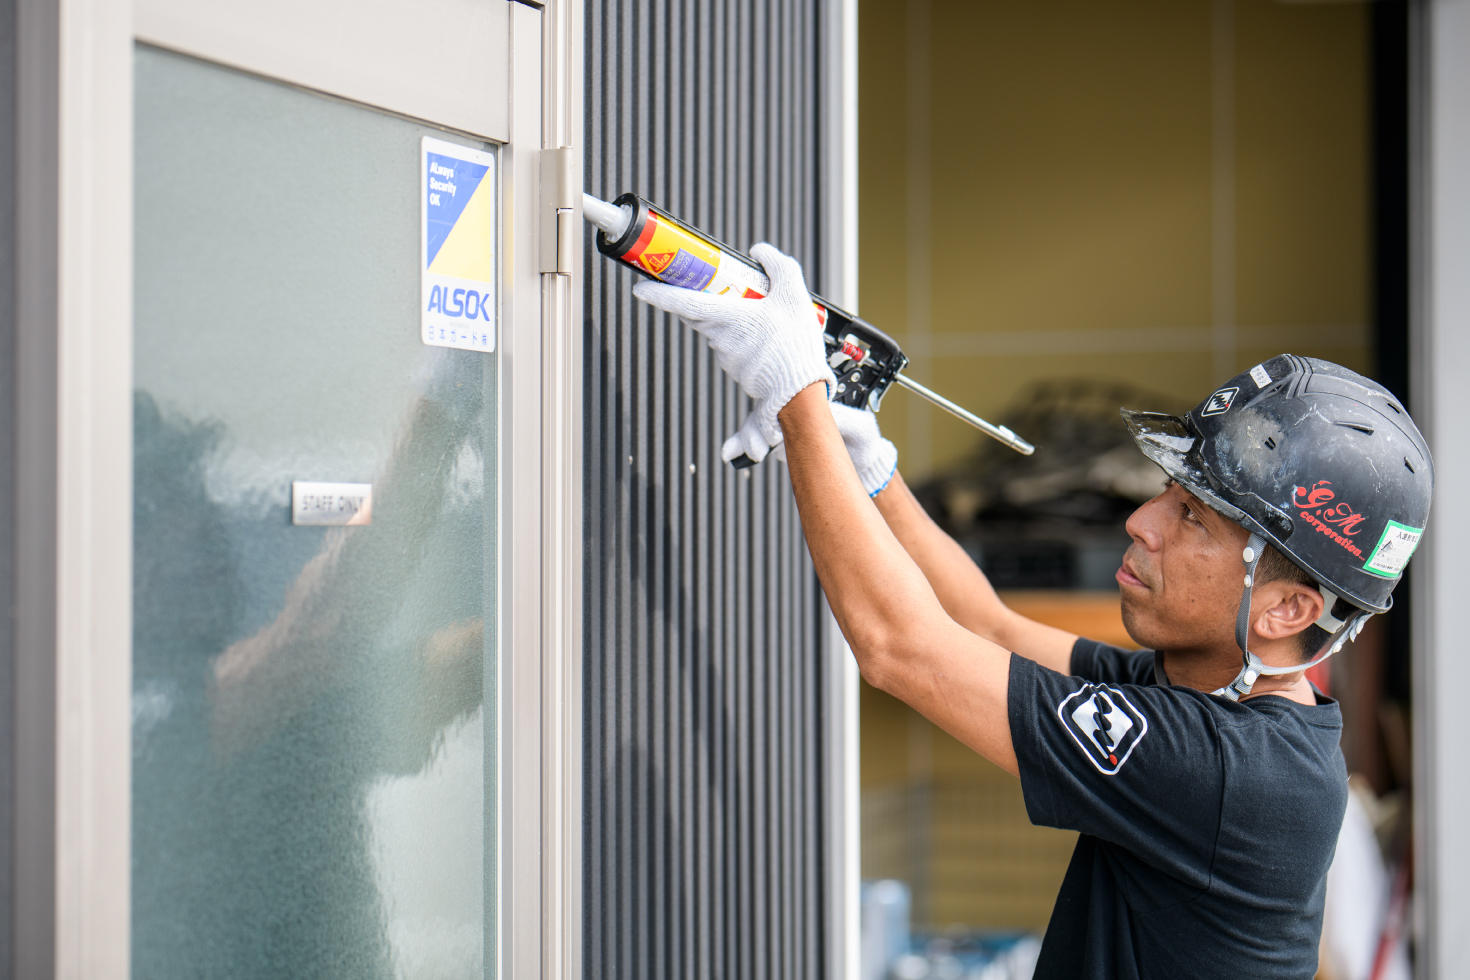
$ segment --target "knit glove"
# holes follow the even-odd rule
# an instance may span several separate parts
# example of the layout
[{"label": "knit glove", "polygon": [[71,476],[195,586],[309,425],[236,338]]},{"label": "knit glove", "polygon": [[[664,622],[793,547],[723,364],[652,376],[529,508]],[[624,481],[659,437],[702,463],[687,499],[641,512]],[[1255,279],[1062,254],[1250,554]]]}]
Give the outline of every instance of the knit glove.
[{"label": "knit glove", "polygon": [[[887,487],[897,469],[897,450],[892,442],[881,436],[875,414],[867,409],[857,409],[838,402],[830,402],[830,408],[862,486],[871,498]],[[744,454],[759,462],[769,453],[778,460],[786,461],[784,440],[772,445],[765,441],[750,420],[755,417],[754,411],[741,429],[724,442],[721,454],[726,463]]]},{"label": "knit glove", "polygon": [[760,413],[756,410],[760,406],[755,406],[740,428],[724,442],[721,451],[722,460],[728,463],[744,455],[759,464],[774,449],[778,459],[785,460],[784,453],[781,448],[783,436],[778,430],[776,441],[772,443],[763,434],[760,423]]},{"label": "knit glove", "polygon": [[720,365],[756,403],[749,421],[768,448],[782,439],[776,414],[799,392],[817,381],[826,382],[828,397],[835,388],[835,377],[826,357],[823,336],[799,262],[763,242],[753,247],[750,254],[761,263],[770,281],[770,294],[757,300],[705,293],[652,281],[642,281],[633,288],[636,297],[660,309],[679,316],[706,338]]}]

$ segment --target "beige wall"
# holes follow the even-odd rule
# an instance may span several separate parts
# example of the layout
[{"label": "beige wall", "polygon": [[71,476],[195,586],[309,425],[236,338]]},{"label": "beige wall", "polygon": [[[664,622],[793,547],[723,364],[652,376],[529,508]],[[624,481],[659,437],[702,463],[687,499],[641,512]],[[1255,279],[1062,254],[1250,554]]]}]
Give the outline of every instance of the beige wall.
[{"label": "beige wall", "polygon": [[[860,10],[860,312],[898,338],[915,361],[910,373],[983,415],[997,414],[1022,387],[1039,378],[1082,375],[1130,380],[1197,402],[1225,377],[1282,350],[1322,356],[1366,371],[1368,300],[1367,41],[1365,5],[1235,0],[1223,24],[1210,0],[1063,0],[1026,4],[993,0],[863,0]],[[911,480],[957,459],[976,443],[972,430],[901,392],[886,402],[881,419]]]},{"label": "beige wall", "polygon": [[[1054,0],[1032,4],[992,0],[860,0],[860,312],[895,335],[914,359],[911,374],[986,417],[994,417],[1026,385],[1041,378],[1083,376],[1129,381],[1193,402],[1226,377],[1282,350],[1317,356],[1369,371],[1368,40],[1365,5],[1233,0]],[[864,876],[912,877],[918,852],[929,883],[928,922],[1044,929],[1074,836],[1028,826],[1017,782],[883,694],[865,688],[862,706]],[[900,447],[900,466],[913,482],[969,453],[980,436],[904,392],[894,392],[881,413],[882,428]],[[925,800],[926,826],[913,827],[912,800]]]}]

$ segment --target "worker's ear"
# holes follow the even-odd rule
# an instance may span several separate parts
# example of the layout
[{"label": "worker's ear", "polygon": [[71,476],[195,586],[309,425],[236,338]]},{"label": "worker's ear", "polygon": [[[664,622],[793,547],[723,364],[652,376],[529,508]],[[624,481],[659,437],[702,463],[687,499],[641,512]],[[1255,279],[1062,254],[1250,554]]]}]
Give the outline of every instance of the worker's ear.
[{"label": "worker's ear", "polygon": [[1257,588],[1252,606],[1256,616],[1252,625],[1256,634],[1266,640],[1282,639],[1299,633],[1314,624],[1324,611],[1324,600],[1319,591],[1313,587],[1288,581],[1277,581]]}]

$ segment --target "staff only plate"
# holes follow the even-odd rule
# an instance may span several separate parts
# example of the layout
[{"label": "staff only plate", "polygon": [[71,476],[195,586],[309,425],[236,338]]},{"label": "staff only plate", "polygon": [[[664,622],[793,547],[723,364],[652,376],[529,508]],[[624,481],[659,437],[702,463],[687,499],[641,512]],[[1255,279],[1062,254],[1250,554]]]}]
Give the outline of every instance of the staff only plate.
[{"label": "staff only plate", "polygon": [[495,263],[496,199],[495,158],[492,154],[424,136],[421,151],[421,268],[422,272],[421,333],[424,344],[488,352],[495,350],[497,309]]}]

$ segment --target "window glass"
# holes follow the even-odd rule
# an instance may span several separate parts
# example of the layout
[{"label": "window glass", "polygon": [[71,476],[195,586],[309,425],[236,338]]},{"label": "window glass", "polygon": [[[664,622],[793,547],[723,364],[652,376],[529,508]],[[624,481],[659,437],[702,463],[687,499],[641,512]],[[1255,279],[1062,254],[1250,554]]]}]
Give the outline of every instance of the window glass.
[{"label": "window glass", "polygon": [[[145,978],[464,978],[484,976],[492,937],[494,772],[496,396],[497,355],[425,346],[420,342],[420,141],[426,135],[489,151],[495,148],[369,109],[144,46],[136,49],[133,975]],[[371,484],[371,500],[356,526],[300,526],[292,522],[293,481]]]}]

